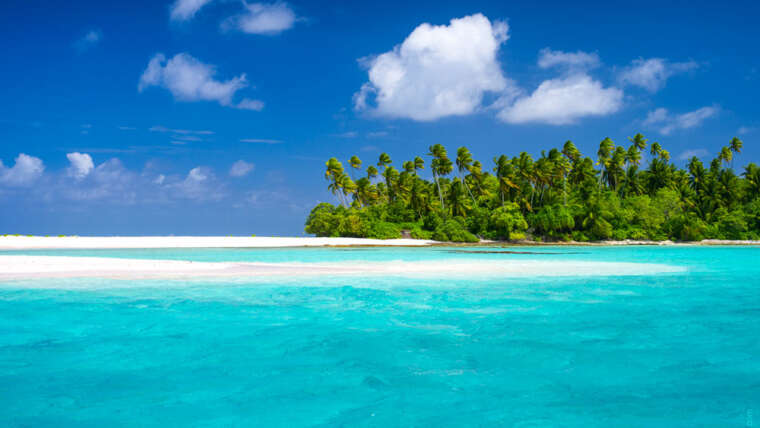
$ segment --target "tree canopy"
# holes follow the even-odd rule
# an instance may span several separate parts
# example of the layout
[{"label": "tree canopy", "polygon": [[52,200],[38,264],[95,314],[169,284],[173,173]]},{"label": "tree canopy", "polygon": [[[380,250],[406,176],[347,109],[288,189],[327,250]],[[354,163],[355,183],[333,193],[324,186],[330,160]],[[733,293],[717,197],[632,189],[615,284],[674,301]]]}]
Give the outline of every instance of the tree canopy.
[{"label": "tree canopy", "polygon": [[[561,149],[544,150],[536,160],[526,151],[510,158],[504,154],[493,158],[490,170],[474,157],[466,147],[458,147],[452,160],[443,144],[429,146],[426,160],[420,156],[401,162],[401,169],[396,169],[388,153],[381,153],[375,166],[368,162],[365,170],[358,155],[347,160],[351,172],[347,174],[340,159],[331,158],[326,162],[325,179],[339,204],[321,203],[313,209],[306,223],[306,232],[321,236],[396,238],[406,229],[412,237],[446,241],[475,242],[479,239],[512,240],[522,239],[583,241],[617,239],[694,241],[707,238],[726,239],[760,239],[760,167],[751,162],[738,174],[732,167],[744,143],[734,136],[707,166],[693,156],[682,170],[671,161],[670,153],[657,142],[651,142],[639,133],[620,146],[608,137],[601,140],[595,159],[582,154],[572,141],[565,142]],[[433,176],[431,180],[421,177],[426,170]]]}]

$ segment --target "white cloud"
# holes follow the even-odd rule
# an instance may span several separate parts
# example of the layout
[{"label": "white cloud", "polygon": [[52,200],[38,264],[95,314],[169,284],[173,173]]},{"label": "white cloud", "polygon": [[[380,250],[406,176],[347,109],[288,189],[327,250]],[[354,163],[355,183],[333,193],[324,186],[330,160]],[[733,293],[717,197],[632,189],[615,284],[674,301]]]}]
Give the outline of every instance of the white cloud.
[{"label": "white cloud", "polygon": [[78,180],[81,180],[91,173],[94,168],[93,160],[89,154],[76,152],[67,153],[66,156],[70,163],[70,165],[67,171],[68,175]]},{"label": "white cloud", "polygon": [[167,185],[174,193],[170,196],[195,200],[216,200],[221,199],[223,195],[221,186],[217,181],[211,169],[203,166],[199,166],[190,170],[184,180]]},{"label": "white cloud", "polygon": [[554,51],[549,48],[545,48],[540,51],[539,55],[538,66],[544,69],[560,66],[575,69],[590,69],[599,66],[600,62],[598,54],[594,53],[589,53],[581,51],[573,52]]},{"label": "white cloud", "polygon": [[703,121],[716,115],[719,111],[718,106],[706,106],[691,112],[675,115],[671,114],[666,108],[658,108],[649,112],[643,123],[644,125],[658,128],[660,133],[664,135],[668,135],[677,130],[693,128],[701,125]]},{"label": "white cloud", "polygon": [[40,177],[44,171],[45,167],[41,159],[21,153],[16,157],[14,166],[9,168],[3,165],[0,159],[0,184],[15,187],[21,187],[30,185]]},{"label": "white cloud", "polygon": [[738,128],[737,133],[739,135],[745,135],[750,133],[756,130],[756,128],[752,127],[742,126]]},{"label": "white cloud", "polygon": [[149,131],[154,132],[181,134],[211,135],[215,132],[208,130],[197,130],[179,129],[169,128],[162,126],[158,125],[150,128],[149,127]]},{"label": "white cloud", "polygon": [[503,75],[496,57],[501,46],[508,38],[508,25],[502,22],[492,22],[480,13],[451,20],[449,25],[421,24],[399,45],[392,50],[370,59],[362,60],[368,69],[369,79],[354,96],[354,104],[356,109],[387,117],[408,118],[419,121],[432,121],[446,116],[467,115],[477,111],[481,106],[484,94],[488,92],[502,93],[511,84]]},{"label": "white cloud", "polygon": [[184,21],[193,18],[200,9],[212,1],[213,0],[176,0],[171,6],[170,15],[170,19],[174,21]]},{"label": "white cloud", "polygon": [[255,100],[245,99],[238,104],[234,104],[232,100],[237,91],[248,86],[246,75],[242,74],[225,81],[215,80],[216,68],[212,65],[203,63],[186,53],[179,53],[167,61],[165,56],[160,53],[154,56],[141,76],[138,88],[140,92],[151,86],[163,87],[171,92],[175,99],[186,102],[201,101],[215,101],[224,106],[246,109],[254,109],[259,110],[263,107],[263,103]]},{"label": "white cloud", "polygon": [[255,165],[252,163],[245,162],[244,160],[239,160],[234,162],[231,167],[229,171],[229,175],[235,177],[242,177],[248,174],[254,169]]},{"label": "white cloud", "polygon": [[498,114],[499,118],[509,123],[515,124],[532,122],[559,125],[572,124],[582,117],[591,116],[602,116],[617,112],[622,107],[623,92],[619,89],[613,87],[605,88],[602,84],[583,73],[575,73],[563,77],[544,81],[539,86],[531,95],[518,98],[512,105],[505,108]]},{"label": "white cloud", "polygon": [[633,61],[630,66],[622,70],[618,77],[619,83],[642,87],[650,92],[656,92],[664,87],[668,78],[676,74],[689,71],[698,67],[697,63],[693,61],[676,63],[671,63],[664,59],[660,58],[653,58],[645,60],[642,57]]},{"label": "white cloud", "polygon": [[332,136],[342,138],[355,138],[359,135],[358,132],[354,131],[347,131],[342,133],[336,134],[332,134]]},{"label": "white cloud", "polygon": [[74,43],[74,47],[80,52],[83,52],[95,46],[101,41],[102,37],[102,32],[99,30],[90,30],[83,36]]},{"label": "white cloud", "polygon": [[275,35],[280,33],[293,27],[297,19],[296,14],[287,3],[281,2],[271,4],[263,3],[244,4],[245,11],[243,13],[230,17],[222,23],[222,29],[225,30],[235,29],[250,34]]},{"label": "white cloud", "polygon": [[236,108],[248,110],[259,111],[263,110],[265,105],[263,101],[245,98],[239,102],[236,106]]},{"label": "white cloud", "polygon": [[244,138],[239,140],[241,142],[246,143],[267,144],[269,145],[280,144],[284,142],[282,140],[272,139],[250,138]]},{"label": "white cloud", "polygon": [[688,160],[695,156],[698,158],[701,158],[708,155],[710,153],[705,149],[691,149],[685,151],[681,153],[678,157],[679,160]]}]

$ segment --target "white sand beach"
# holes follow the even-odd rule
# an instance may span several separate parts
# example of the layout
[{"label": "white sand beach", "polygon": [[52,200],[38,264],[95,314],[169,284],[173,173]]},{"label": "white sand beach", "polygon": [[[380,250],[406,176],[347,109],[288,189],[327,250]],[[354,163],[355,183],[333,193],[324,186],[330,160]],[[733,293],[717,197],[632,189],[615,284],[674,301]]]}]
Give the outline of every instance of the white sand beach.
[{"label": "white sand beach", "polygon": [[69,236],[53,237],[13,235],[0,236],[0,250],[55,249],[130,249],[143,248],[147,249],[168,248],[262,248],[295,247],[352,246],[423,246],[432,244],[436,241],[409,239],[395,239],[387,240],[356,238],[277,237],[169,236],[153,236],[131,237],[122,236],[92,237]]},{"label": "white sand beach", "polygon": [[84,257],[0,255],[0,280],[54,278],[162,279],[250,278],[274,276],[304,277],[308,276],[371,275],[438,278],[499,276],[504,277],[545,276],[625,276],[658,273],[681,272],[682,268],[663,264],[604,262],[519,260],[489,260],[447,261],[439,260],[417,261],[363,261],[316,263],[203,262]]}]

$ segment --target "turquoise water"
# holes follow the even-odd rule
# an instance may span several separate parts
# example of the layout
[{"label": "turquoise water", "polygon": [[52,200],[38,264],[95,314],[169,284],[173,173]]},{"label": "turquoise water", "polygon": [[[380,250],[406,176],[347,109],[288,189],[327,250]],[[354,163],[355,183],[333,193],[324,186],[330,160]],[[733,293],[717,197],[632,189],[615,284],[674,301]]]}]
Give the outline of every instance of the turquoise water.
[{"label": "turquoise water", "polygon": [[[682,271],[651,275],[644,264],[640,275],[620,277],[582,275],[563,263],[563,276],[516,278],[480,277],[476,271],[469,278],[371,277],[260,278],[255,280],[141,281],[78,279],[0,282],[0,426],[460,426],[575,427],[604,426],[638,427],[751,426],[760,415],[760,248],[734,247],[524,247],[461,252],[456,248],[113,250],[26,251],[22,254],[117,257],[209,261],[303,262],[422,261],[441,263],[466,260],[635,262],[679,266]],[[514,254],[502,251],[530,251],[538,254]]]}]

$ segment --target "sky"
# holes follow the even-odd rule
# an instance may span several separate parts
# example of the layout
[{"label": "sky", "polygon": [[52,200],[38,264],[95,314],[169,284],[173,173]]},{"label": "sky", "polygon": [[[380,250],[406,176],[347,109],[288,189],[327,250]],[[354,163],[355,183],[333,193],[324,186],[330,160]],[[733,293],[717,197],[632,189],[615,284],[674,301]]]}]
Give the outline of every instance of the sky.
[{"label": "sky", "polygon": [[465,144],[489,170],[494,156],[527,151],[535,156],[570,139],[590,156],[606,136],[623,145],[638,131],[667,148],[679,166],[692,155],[708,159],[736,135],[746,144],[736,163],[760,162],[760,113],[759,3],[696,1],[581,2],[429,1],[402,2],[304,1],[262,3],[227,0],[74,1],[63,4],[33,0],[4,0],[0,6],[0,48],[4,58],[0,76],[0,233],[90,235],[302,235],[307,212],[319,202],[335,202],[323,177],[325,160],[334,156],[344,161],[356,154],[369,166],[384,151],[399,165],[440,142],[452,152]]}]

